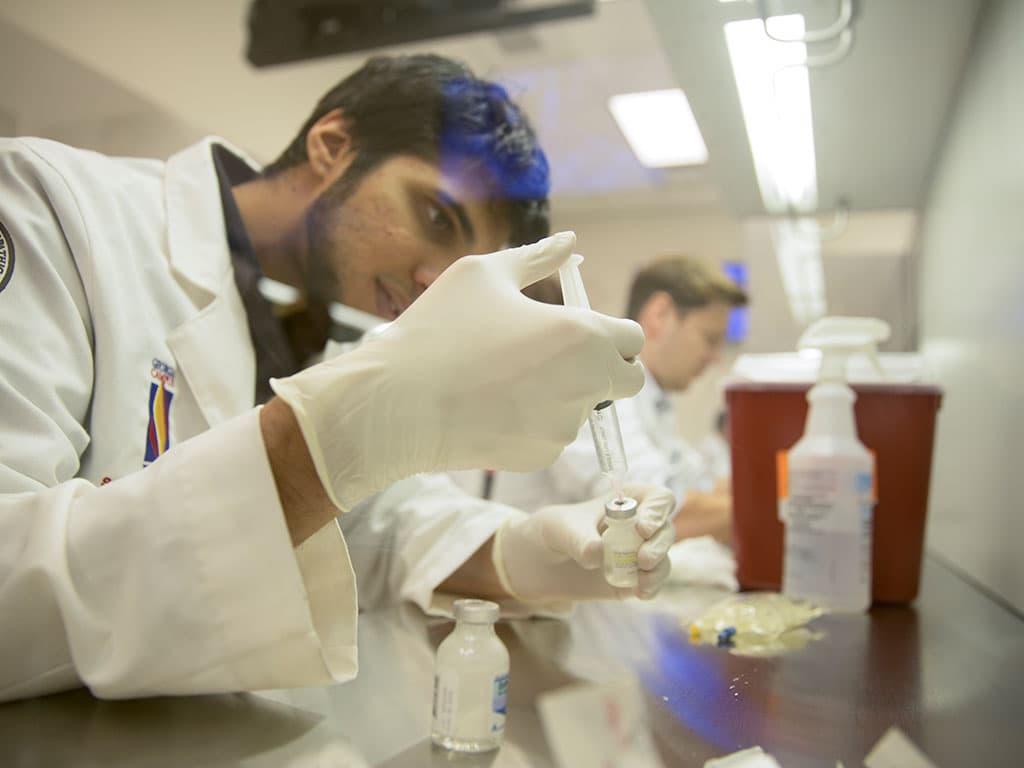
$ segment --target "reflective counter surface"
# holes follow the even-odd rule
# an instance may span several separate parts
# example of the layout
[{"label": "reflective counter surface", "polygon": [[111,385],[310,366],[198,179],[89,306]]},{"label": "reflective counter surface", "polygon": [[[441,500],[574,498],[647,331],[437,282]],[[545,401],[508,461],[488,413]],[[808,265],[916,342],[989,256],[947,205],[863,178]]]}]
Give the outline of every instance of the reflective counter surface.
[{"label": "reflective counter surface", "polygon": [[940,561],[925,560],[921,594],[912,606],[881,606],[862,616],[823,616],[812,625],[826,636],[801,650],[770,658],[741,657],[712,646],[691,644],[684,625],[724,593],[671,587],[654,602],[582,604],[568,620],[537,619],[499,623],[499,633],[511,654],[511,679],[506,743],[498,753],[463,757],[431,748],[429,737],[434,649],[451,629],[451,622],[427,618],[409,605],[360,616],[360,674],[354,682],[327,688],[113,702],[99,701],[83,690],[0,706],[0,766],[280,766],[332,768],[363,765],[405,767],[457,764],[503,767],[551,766],[553,762],[535,704],[538,695],[576,682],[612,680],[628,670],[637,673],[645,688],[653,738],[666,766],[703,766],[703,760],[759,744],[785,767],[858,765],[887,728],[897,724],[938,766],[1024,766],[1024,737],[1020,713],[1024,695],[1024,621],[983,594]]}]

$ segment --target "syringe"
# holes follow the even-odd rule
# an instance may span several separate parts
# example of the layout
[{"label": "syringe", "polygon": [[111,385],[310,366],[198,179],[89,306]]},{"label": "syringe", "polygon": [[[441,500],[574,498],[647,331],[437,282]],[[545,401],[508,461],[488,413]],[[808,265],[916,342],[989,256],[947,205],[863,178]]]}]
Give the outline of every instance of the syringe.
[{"label": "syringe", "polygon": [[[623,485],[627,468],[627,464],[618,420],[614,402],[609,399],[597,404],[588,418],[601,471],[610,478],[616,499],[623,499]],[[590,309],[589,300],[587,296],[579,269],[584,257],[579,254],[572,254],[565,264],[558,268],[564,303],[568,306]]]}]

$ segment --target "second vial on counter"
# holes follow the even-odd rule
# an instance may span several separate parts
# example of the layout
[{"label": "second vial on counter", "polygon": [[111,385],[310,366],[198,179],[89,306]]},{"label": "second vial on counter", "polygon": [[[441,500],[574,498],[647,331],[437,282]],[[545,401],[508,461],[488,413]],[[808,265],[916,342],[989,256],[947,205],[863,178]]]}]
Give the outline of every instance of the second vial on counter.
[{"label": "second vial on counter", "polygon": [[482,752],[498,748],[502,742],[506,720],[509,671],[509,653],[495,632],[494,623],[498,619],[499,607],[494,602],[472,599],[461,599],[454,602],[456,625],[452,632],[438,647],[435,663],[432,740],[438,746],[458,752]]}]

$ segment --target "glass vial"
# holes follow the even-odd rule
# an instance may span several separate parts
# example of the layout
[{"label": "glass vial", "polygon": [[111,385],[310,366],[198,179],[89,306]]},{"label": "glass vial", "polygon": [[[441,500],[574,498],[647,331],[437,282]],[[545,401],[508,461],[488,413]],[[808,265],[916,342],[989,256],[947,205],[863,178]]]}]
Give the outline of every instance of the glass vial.
[{"label": "glass vial", "polygon": [[605,506],[605,520],[606,528],[602,535],[604,547],[604,570],[606,581],[612,586],[622,588],[635,588],[638,584],[637,552],[644,540],[636,530],[637,501],[629,496],[609,500]]},{"label": "glass vial", "polygon": [[461,599],[454,602],[456,626],[438,647],[435,662],[432,737],[433,743],[446,749],[462,752],[485,752],[501,746],[505,728],[509,674],[509,655],[504,645],[495,633],[494,624],[498,617],[498,606],[495,602],[473,599]]}]

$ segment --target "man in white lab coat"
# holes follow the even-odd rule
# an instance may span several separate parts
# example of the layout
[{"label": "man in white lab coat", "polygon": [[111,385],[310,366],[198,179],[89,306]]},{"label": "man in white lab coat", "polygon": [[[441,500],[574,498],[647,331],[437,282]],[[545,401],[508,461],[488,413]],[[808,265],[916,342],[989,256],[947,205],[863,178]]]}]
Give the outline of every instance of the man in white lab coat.
[{"label": "man in white lab coat", "polygon": [[[0,701],[86,685],[102,697],[224,691],[322,684],[351,678],[357,669],[355,559],[333,517],[403,477],[419,472],[484,465],[524,469],[557,456],[597,399],[630,395],[643,379],[634,362],[643,335],[626,321],[557,311],[524,298],[518,288],[549,273],[570,254],[575,238],[567,234],[486,256],[459,258],[534,239],[546,231],[547,164],[523,118],[501,89],[436,56],[373,59],[326,96],[286,153],[264,173],[222,142],[209,139],[161,162],[110,158],[37,139],[0,140],[0,403]],[[454,579],[460,568],[484,594],[544,602],[546,584],[576,578],[580,597],[596,583],[566,510],[553,509],[543,530],[506,510],[465,561],[434,567],[438,579]],[[304,355],[322,345],[330,299],[397,319],[381,337],[351,355],[297,372]],[[664,493],[644,490],[651,590],[663,579]],[[258,292],[262,275],[297,286],[302,302],[282,321]]]},{"label": "man in white lab coat", "polygon": [[[647,339],[640,355],[647,381],[639,394],[616,404],[628,466],[627,480],[667,486],[681,502],[674,523],[678,539],[710,535],[727,544],[731,537],[731,495],[728,486],[700,452],[678,436],[675,409],[669,395],[682,391],[717,358],[724,343],[730,309],[747,304],[746,293],[726,277],[694,258],[665,256],[638,271],[630,288],[627,316],[639,322]],[[527,510],[550,504],[576,502],[610,490],[598,465],[589,427],[584,426],[576,438],[550,467],[534,473],[496,473],[487,484],[491,499]],[[470,493],[482,493],[479,471],[453,473],[458,483]]]}]

